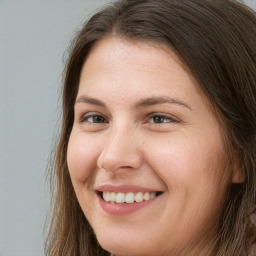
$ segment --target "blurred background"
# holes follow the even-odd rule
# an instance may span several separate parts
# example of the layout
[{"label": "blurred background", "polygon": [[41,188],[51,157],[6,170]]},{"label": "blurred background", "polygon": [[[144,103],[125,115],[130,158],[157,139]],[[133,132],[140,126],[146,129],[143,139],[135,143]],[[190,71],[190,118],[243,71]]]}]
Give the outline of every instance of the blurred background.
[{"label": "blurred background", "polygon": [[[68,47],[72,38],[87,18],[91,15],[101,6],[110,1],[106,0],[47,0],[43,1],[37,0],[0,0],[0,256],[43,256],[44,225],[49,204],[49,188],[45,180],[45,172],[49,156],[54,142],[60,110],[60,103],[59,94],[63,69]],[[256,9],[256,0],[247,0],[246,3]]]}]

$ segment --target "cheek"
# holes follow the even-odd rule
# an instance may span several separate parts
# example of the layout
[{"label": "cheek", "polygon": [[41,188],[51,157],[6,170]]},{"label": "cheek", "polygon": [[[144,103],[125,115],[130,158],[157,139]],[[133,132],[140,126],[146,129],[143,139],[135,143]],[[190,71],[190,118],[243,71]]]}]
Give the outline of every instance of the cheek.
[{"label": "cheek", "polygon": [[165,183],[168,189],[175,191],[193,192],[201,190],[205,191],[210,190],[217,190],[218,186],[222,179],[225,168],[224,167],[223,154],[220,141],[214,141],[201,139],[191,138],[177,135],[169,139],[161,139],[152,141],[151,145],[147,144],[147,157],[153,170],[156,170],[158,175]]},{"label": "cheek", "polygon": [[91,143],[87,140],[81,136],[76,136],[71,134],[70,139],[68,144],[67,159],[68,168],[71,176],[72,180],[82,181],[82,182],[86,181],[95,170],[97,167],[97,162],[99,149],[96,145]]},{"label": "cheek", "polygon": [[[192,138],[189,140],[179,140],[177,135],[177,140],[166,140],[157,145],[152,145],[148,147],[148,153],[147,157],[152,169],[154,169],[157,174],[165,184],[168,192],[168,202],[166,206],[168,210],[164,214],[167,219],[176,214],[176,219],[180,219],[179,229],[178,233],[186,232],[189,235],[188,229],[189,227],[191,232],[204,231],[209,223],[216,223],[218,214],[221,212],[226,196],[227,181],[223,179],[225,168],[225,164],[223,158],[223,153],[221,147],[214,143],[209,142],[196,141]],[[176,227],[175,222],[172,226]]]}]

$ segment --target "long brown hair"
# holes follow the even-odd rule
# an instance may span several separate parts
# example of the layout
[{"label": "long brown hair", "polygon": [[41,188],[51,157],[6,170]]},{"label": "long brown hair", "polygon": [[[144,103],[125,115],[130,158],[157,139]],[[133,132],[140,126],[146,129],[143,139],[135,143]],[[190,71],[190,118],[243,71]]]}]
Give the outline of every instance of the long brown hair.
[{"label": "long brown hair", "polygon": [[224,129],[226,141],[226,151],[232,168],[233,158],[239,159],[240,167],[246,176],[244,184],[233,184],[230,189],[219,225],[217,241],[214,246],[214,255],[223,256],[236,256],[248,255],[250,245],[255,239],[255,232],[249,222],[249,217],[255,206],[256,190],[256,13],[248,7],[234,0],[121,0],[107,6],[89,19],[75,39],[73,47],[66,67],[63,90],[63,103],[62,128],[54,161],[50,166],[49,171],[53,189],[53,205],[52,218],[46,243],[45,250],[47,256],[66,255],[88,255],[92,256],[107,255],[97,242],[95,235],[80,207],[73,189],[67,166],[67,147],[74,120],[74,112],[73,108],[77,93],[81,69],[90,51],[96,42],[109,36],[117,36],[131,41],[152,42],[170,47],[176,53],[189,69],[214,107]]}]

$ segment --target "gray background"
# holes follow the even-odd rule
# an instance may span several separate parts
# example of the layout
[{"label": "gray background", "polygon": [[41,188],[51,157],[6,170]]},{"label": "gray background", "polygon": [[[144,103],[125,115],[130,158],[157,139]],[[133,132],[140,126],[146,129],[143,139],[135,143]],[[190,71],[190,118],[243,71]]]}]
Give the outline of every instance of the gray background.
[{"label": "gray background", "polygon": [[[59,113],[59,93],[65,53],[75,32],[89,15],[93,13],[100,5],[105,4],[108,0],[76,0],[72,1],[64,0],[41,1],[37,0],[0,0],[0,256],[32,256],[43,255],[43,229],[49,202],[48,188],[45,182],[45,171],[47,162],[53,142]],[[256,8],[256,0],[246,0],[247,3]]]}]

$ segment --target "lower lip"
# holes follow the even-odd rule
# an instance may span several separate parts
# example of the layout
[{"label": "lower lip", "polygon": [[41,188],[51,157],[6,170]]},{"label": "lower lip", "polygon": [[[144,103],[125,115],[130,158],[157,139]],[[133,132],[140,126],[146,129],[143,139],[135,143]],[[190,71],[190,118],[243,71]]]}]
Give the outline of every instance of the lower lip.
[{"label": "lower lip", "polygon": [[157,199],[160,195],[152,199],[145,201],[137,203],[138,202],[132,203],[118,204],[106,202],[101,196],[102,195],[97,194],[97,195],[99,199],[100,206],[101,206],[103,210],[110,214],[117,215],[124,215],[132,213],[138,211],[138,210],[147,206],[156,201]]}]

